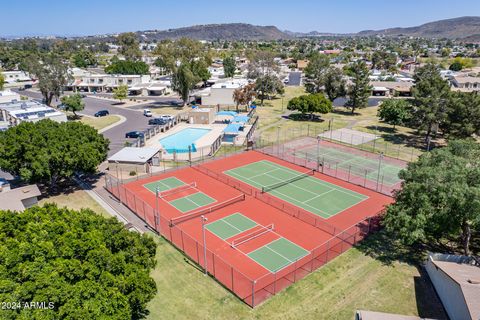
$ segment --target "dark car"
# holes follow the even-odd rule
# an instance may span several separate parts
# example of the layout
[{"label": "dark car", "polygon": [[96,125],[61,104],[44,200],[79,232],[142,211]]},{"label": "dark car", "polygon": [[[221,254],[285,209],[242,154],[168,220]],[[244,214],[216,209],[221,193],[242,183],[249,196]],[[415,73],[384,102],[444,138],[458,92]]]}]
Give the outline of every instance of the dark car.
[{"label": "dark car", "polygon": [[127,133],[126,133],[125,137],[128,138],[135,138],[142,137],[144,136],[143,132],[139,131],[132,131]]},{"label": "dark car", "polygon": [[162,118],[151,118],[153,119],[149,119],[148,124],[151,125],[163,125],[167,123],[167,120],[166,120]]},{"label": "dark car", "polygon": [[97,112],[93,115],[96,117],[101,117],[109,115],[109,111],[107,110],[101,110]]}]

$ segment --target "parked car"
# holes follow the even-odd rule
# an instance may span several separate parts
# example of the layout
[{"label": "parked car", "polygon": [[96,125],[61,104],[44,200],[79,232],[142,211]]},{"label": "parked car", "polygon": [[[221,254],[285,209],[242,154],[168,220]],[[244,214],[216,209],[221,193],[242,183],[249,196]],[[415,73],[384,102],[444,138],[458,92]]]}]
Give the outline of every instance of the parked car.
[{"label": "parked car", "polygon": [[166,122],[173,121],[175,117],[171,115],[162,115],[158,118],[164,119]]},{"label": "parked car", "polygon": [[109,111],[107,110],[101,110],[97,112],[93,115],[96,117],[101,117],[109,115]]},{"label": "parked car", "polygon": [[160,118],[151,118],[153,119],[149,119],[148,124],[151,125],[163,125],[167,123],[168,121],[164,120],[166,119]]},{"label": "parked car", "polygon": [[130,131],[132,132],[127,132],[125,136],[125,138],[135,138],[142,137],[144,136],[143,132],[139,131]]},{"label": "parked car", "polygon": [[143,115],[147,117],[151,117],[153,116],[152,112],[148,109],[144,109],[143,114]]}]

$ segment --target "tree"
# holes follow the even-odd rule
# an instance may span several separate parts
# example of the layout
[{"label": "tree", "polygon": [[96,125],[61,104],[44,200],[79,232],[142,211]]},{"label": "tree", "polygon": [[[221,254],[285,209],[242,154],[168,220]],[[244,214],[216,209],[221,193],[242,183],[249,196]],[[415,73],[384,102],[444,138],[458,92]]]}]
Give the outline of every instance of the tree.
[{"label": "tree", "polygon": [[310,113],[310,119],[313,119],[313,113],[320,113],[325,114],[333,111],[333,107],[332,106],[332,102],[326,98],[323,94],[310,94],[308,95],[304,95],[297,97],[292,98],[289,102],[287,106],[288,110],[295,110],[299,111],[303,114]]},{"label": "tree", "polygon": [[346,103],[346,107],[351,109],[351,113],[353,114],[357,108],[364,108],[368,106],[368,99],[371,94],[371,89],[369,77],[369,71],[367,66],[364,61],[359,60],[359,61],[353,63],[351,70],[353,74],[352,77],[352,85],[349,86],[347,96],[348,94],[348,99]]},{"label": "tree", "polygon": [[105,72],[109,74],[114,74],[135,75],[144,75],[149,73],[149,66],[142,61],[138,61],[120,60],[112,58],[111,63],[105,68]]},{"label": "tree", "polygon": [[474,134],[480,137],[480,95],[473,93],[468,93],[456,92],[451,94],[447,106],[447,113],[446,120],[441,125],[442,131],[450,138],[465,138],[472,137]]},{"label": "tree", "polygon": [[372,68],[375,69],[385,70],[392,71],[396,69],[397,58],[396,54],[377,50],[373,53],[372,58]]},{"label": "tree", "polygon": [[126,85],[119,85],[119,86],[113,89],[113,98],[120,101],[121,102],[128,97],[128,86]]},{"label": "tree", "polygon": [[106,159],[109,142],[93,128],[78,122],[68,122],[60,123],[48,119],[35,122],[23,122],[19,125],[0,133],[0,168],[14,176],[19,176],[22,180],[32,183],[41,182],[55,188],[58,181],[64,178],[69,178],[76,172],[94,173],[98,165]]},{"label": "tree", "polygon": [[199,81],[207,81],[211,76],[208,67],[212,61],[210,52],[201,42],[185,38],[183,38],[173,42],[168,40],[160,42],[157,46],[155,53],[158,57],[155,64],[172,73],[172,89],[180,95],[186,105],[190,96],[190,92]]},{"label": "tree", "polygon": [[234,57],[230,55],[224,59],[223,60],[223,65],[225,77],[230,78],[231,78],[235,75],[236,67],[236,62]]},{"label": "tree", "polygon": [[408,165],[407,169],[400,172],[400,176],[404,181],[402,188],[395,196],[395,202],[388,207],[384,222],[387,230],[396,233],[404,243],[411,244],[418,242],[426,243],[452,237],[456,238],[463,248],[466,255],[470,254],[470,243],[472,231],[477,230],[480,225],[480,144],[469,140],[451,141],[447,147],[436,149],[428,153],[423,154],[417,161]]},{"label": "tree", "polygon": [[236,106],[236,110],[238,113],[239,109],[239,105],[243,105],[247,106],[254,99],[256,95],[255,88],[256,85],[253,83],[244,86],[235,90],[234,89],[233,98],[234,102],[235,100]]},{"label": "tree", "polygon": [[38,79],[38,86],[44,98],[45,103],[50,106],[53,99],[55,97],[59,98],[63,89],[72,79],[72,77],[68,69],[68,65],[57,53],[49,53],[41,57],[31,56],[28,58],[26,63],[27,71]]},{"label": "tree", "polygon": [[257,77],[255,84],[255,91],[259,93],[261,101],[262,106],[265,98],[270,100],[271,96],[275,96],[277,94],[284,94],[284,85],[277,76],[272,74],[270,75],[265,75]]},{"label": "tree", "polygon": [[305,70],[305,74],[307,79],[305,83],[306,91],[310,93],[317,93],[322,92],[323,87],[325,83],[325,74],[330,64],[330,59],[325,55],[316,53],[310,57],[309,62]]},{"label": "tree", "polygon": [[454,62],[449,66],[449,70],[454,71],[461,71],[463,69],[463,65],[460,62],[456,61]]},{"label": "tree", "polygon": [[188,101],[190,96],[190,92],[198,81],[201,79],[194,75],[190,68],[187,64],[182,64],[172,76],[172,89],[180,94],[180,96],[183,101],[185,106]]},{"label": "tree", "polygon": [[29,318],[44,319],[143,319],[147,311],[147,304],[155,295],[157,291],[155,281],[148,275],[155,266],[156,243],[149,236],[127,231],[122,224],[113,218],[107,219],[88,209],[76,211],[49,204],[42,207],[35,206],[22,212],[0,211],[0,248],[0,260],[2,264],[0,271],[0,281],[2,288],[0,295],[1,301],[15,301],[24,304],[33,300],[53,302],[53,309],[37,309],[22,308],[2,310],[2,319],[8,320]]},{"label": "tree", "polygon": [[75,117],[77,117],[77,116],[76,112],[79,111],[83,110],[85,105],[80,94],[72,94],[74,95],[64,96],[61,99],[62,103],[65,107],[66,112],[67,111],[72,111]]},{"label": "tree", "polygon": [[137,38],[136,34],[132,32],[122,33],[118,35],[117,40],[118,45],[120,46],[119,53],[123,55],[126,60],[130,60],[135,61],[140,59],[142,55]]},{"label": "tree", "polygon": [[389,124],[393,125],[394,130],[396,125],[402,125],[406,123],[410,119],[411,115],[411,106],[408,101],[404,100],[396,99],[391,99],[383,101],[378,110],[377,116],[383,121]]},{"label": "tree", "polygon": [[256,80],[256,92],[261,93],[260,97],[262,106],[266,95],[280,93],[283,91],[283,85],[274,73],[279,69],[274,59],[275,57],[273,53],[269,51],[255,51],[250,56],[250,62],[248,66],[247,78]]},{"label": "tree", "polygon": [[425,130],[425,141],[429,140],[434,129],[440,125],[446,119],[447,113],[447,105],[450,94],[450,87],[447,81],[441,77],[438,66],[432,63],[428,63],[428,64],[417,69],[414,76],[415,81],[415,85],[413,89],[414,105],[413,119],[417,126],[421,130]]},{"label": "tree", "polygon": [[324,76],[324,83],[325,93],[332,102],[339,97],[345,96],[346,92],[346,82],[342,70],[336,67],[329,67],[326,72]]},{"label": "tree", "polygon": [[98,62],[93,52],[83,49],[77,52],[72,56],[72,60],[74,65],[79,68],[86,68],[90,66],[96,66]]}]

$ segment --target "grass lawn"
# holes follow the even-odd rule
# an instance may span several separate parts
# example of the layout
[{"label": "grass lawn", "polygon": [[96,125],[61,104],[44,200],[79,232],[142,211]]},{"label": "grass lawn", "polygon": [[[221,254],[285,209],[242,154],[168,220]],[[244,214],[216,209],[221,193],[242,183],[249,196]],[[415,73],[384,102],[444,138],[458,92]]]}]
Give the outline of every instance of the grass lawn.
[{"label": "grass lawn", "polygon": [[42,205],[46,203],[54,203],[61,207],[66,207],[70,209],[79,210],[83,208],[87,208],[92,210],[97,213],[107,218],[113,217],[107,212],[92,198],[83,190],[77,189],[66,194],[62,194],[56,195],[46,196],[39,201],[39,205]]},{"label": "grass lawn", "polygon": [[81,120],[80,121],[85,124],[89,125],[93,127],[97,130],[100,130],[119,121],[120,119],[121,118],[115,115],[107,115],[109,116],[100,117],[96,117],[82,116]]},{"label": "grass lawn", "polygon": [[[382,251],[376,246],[384,243],[386,237],[380,233],[371,237],[358,247],[351,249],[328,264],[280,293],[254,309],[247,306],[211,278],[207,277],[186,259],[183,254],[171,246],[166,240],[158,238],[157,266],[151,275],[157,283],[158,293],[149,304],[150,313],[147,319],[322,319],[353,319],[355,310],[360,309],[436,318],[445,319],[442,309],[437,300],[428,281],[421,277],[417,268],[413,263],[400,261],[395,258],[387,262],[383,259],[370,253]],[[390,253],[390,247],[383,251]]]}]

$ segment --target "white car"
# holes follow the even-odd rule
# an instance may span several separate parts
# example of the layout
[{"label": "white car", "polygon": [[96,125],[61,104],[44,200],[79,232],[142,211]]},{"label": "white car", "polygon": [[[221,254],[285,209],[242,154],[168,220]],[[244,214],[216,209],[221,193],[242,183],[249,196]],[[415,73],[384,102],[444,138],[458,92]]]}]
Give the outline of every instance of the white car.
[{"label": "white car", "polygon": [[153,114],[152,113],[149,109],[144,109],[143,114],[144,116],[148,117],[152,117]]},{"label": "white car", "polygon": [[172,121],[174,120],[174,116],[170,115],[162,115],[158,118],[161,118],[167,121]]}]

